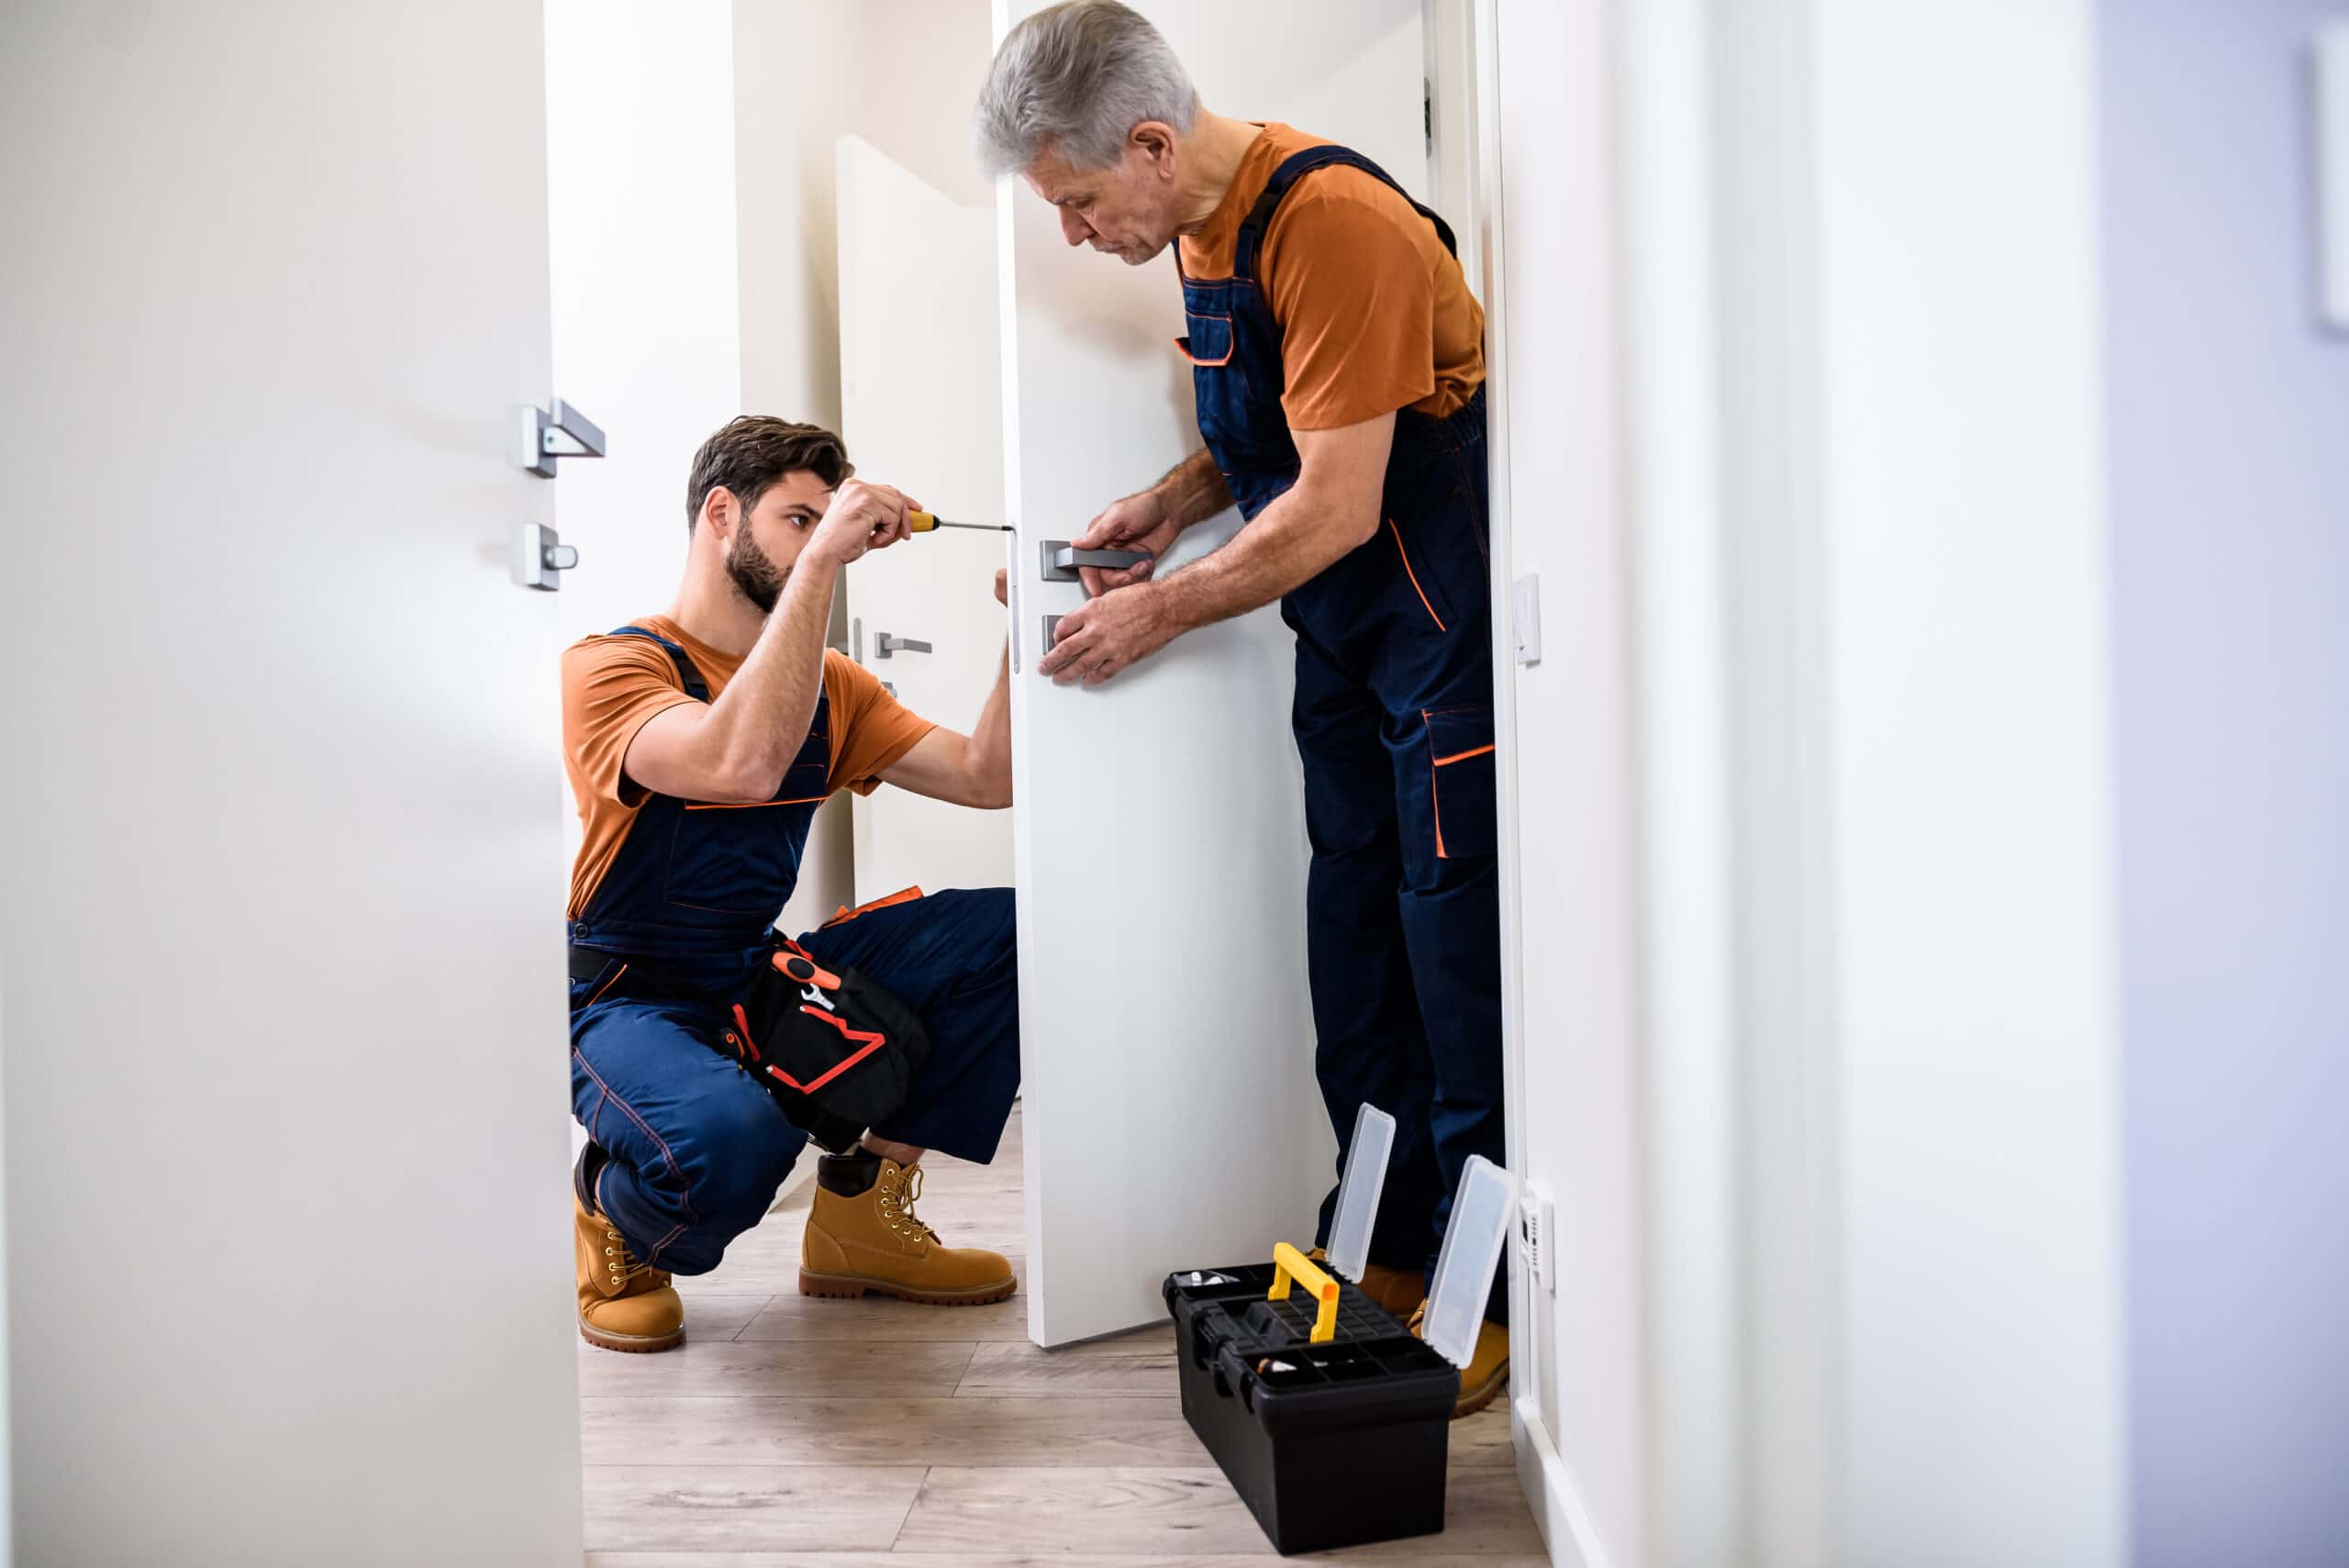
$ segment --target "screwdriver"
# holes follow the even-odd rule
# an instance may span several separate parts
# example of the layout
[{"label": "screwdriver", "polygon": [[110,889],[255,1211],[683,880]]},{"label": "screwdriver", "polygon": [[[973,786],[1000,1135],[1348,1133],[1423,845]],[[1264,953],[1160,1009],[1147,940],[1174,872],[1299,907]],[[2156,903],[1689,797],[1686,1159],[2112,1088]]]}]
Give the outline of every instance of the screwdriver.
[{"label": "screwdriver", "polygon": [[1009,526],[972,524],[944,520],[926,511],[910,510],[907,513],[910,533],[922,533],[943,528],[967,529],[974,531],[1014,531]]}]

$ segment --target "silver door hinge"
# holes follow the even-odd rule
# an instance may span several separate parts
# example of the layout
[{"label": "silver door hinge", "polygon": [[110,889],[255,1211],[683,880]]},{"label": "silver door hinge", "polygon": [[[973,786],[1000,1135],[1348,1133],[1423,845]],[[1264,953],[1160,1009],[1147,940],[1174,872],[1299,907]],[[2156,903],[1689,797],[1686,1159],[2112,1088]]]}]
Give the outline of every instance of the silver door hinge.
[{"label": "silver door hinge", "polygon": [[515,460],[523,470],[551,479],[557,475],[557,461],[562,458],[600,458],[606,455],[607,443],[604,430],[562,399],[554,398],[551,411],[527,405],[517,409]]}]

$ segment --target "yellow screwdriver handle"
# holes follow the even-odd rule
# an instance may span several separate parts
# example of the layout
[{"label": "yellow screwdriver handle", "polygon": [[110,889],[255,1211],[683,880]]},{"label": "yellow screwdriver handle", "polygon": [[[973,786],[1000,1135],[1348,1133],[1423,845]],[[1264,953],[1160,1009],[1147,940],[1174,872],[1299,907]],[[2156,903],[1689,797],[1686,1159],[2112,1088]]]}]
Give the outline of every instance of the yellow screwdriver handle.
[{"label": "yellow screwdriver handle", "polygon": [[1340,1295],[1339,1283],[1288,1242],[1275,1244],[1274,1262],[1275,1277],[1267,1300],[1284,1300],[1289,1296],[1292,1281],[1303,1284],[1319,1301],[1316,1323],[1309,1336],[1309,1343],[1328,1342],[1333,1339]]},{"label": "yellow screwdriver handle", "polygon": [[932,514],[919,510],[909,509],[907,514],[909,531],[915,533],[932,531],[937,528],[939,519]]}]

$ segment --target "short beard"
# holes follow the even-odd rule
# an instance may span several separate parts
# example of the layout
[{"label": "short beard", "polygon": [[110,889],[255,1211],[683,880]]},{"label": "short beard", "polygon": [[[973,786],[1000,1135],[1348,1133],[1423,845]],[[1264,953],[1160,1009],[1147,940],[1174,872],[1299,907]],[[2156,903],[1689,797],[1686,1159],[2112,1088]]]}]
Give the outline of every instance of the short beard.
[{"label": "short beard", "polygon": [[772,614],[788,580],[789,569],[778,569],[769,556],[755,543],[746,524],[737,529],[724,561],[729,573],[739,591],[763,613]]}]

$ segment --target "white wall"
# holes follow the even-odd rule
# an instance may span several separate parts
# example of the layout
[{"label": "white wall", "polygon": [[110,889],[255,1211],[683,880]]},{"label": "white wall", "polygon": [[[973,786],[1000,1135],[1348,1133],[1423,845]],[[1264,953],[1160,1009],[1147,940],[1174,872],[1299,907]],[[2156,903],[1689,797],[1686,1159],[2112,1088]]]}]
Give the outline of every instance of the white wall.
[{"label": "white wall", "polygon": [[1481,43],[1499,92],[1486,111],[1486,215],[1500,226],[1488,241],[1488,341],[1499,399],[1494,404],[1496,609],[1506,650],[1508,575],[1540,578],[1543,658],[1516,673],[1505,654],[1497,662],[1497,699],[1516,711],[1504,742],[1514,784],[1515,880],[1503,895],[1520,933],[1508,979],[1518,1046],[1514,1159],[1520,1175],[1555,1203],[1556,1296],[1540,1296],[1520,1273],[1515,1291],[1512,1382],[1522,1473],[1560,1562],[1636,1563],[1648,1560],[1645,1501],[1640,1045],[1634,1003],[1629,673],[1617,381],[1608,6],[1599,0],[1496,0]]},{"label": "white wall", "polygon": [[14,1470],[13,1461],[7,1323],[8,1272],[6,1191],[5,1087],[6,1051],[5,994],[5,955],[0,955],[0,1568],[8,1568],[13,1560]]},{"label": "white wall", "polygon": [[[853,132],[957,202],[974,206],[991,199],[991,186],[976,175],[967,150],[967,117],[992,53],[988,0],[829,0],[785,5],[734,0],[734,53],[742,409],[841,427],[835,161],[837,139]],[[851,802],[842,795],[818,812],[796,893],[782,923],[794,929],[820,922],[840,904],[853,902]],[[832,641],[847,647],[847,622],[836,607]],[[936,508],[953,516],[952,497],[923,496]],[[963,723],[967,716],[940,715],[941,722]]]},{"label": "white wall", "polygon": [[1514,572],[1542,573],[1543,660],[1515,681],[1521,1170],[1557,1201],[1560,1294],[1517,1338],[1528,1471],[1563,1562],[2113,1562],[2124,1551],[2105,555],[2090,12],[2087,0],[1517,6],[1497,0],[1507,495]]},{"label": "white wall", "polygon": [[2108,649],[2092,7],[2088,0],[1836,0],[1817,8],[1819,210],[1824,596],[1838,1032],[1847,1548],[1859,1561],[2114,1562],[2122,1551],[2120,1239]]},{"label": "white wall", "polygon": [[668,606],[683,571],[687,540],[685,491],[690,462],[700,442],[743,408],[737,242],[732,14],[729,0],[546,0],[550,222],[555,391],[605,428],[610,450],[605,460],[563,462],[554,485],[560,531],[581,550],[581,566],[565,577],[557,609],[565,642]]},{"label": "white wall", "polygon": [[[606,430],[607,456],[561,462],[553,488],[562,538],[580,550],[580,566],[565,574],[556,607],[562,642],[611,629],[671,604],[686,552],[685,487],[692,458],[703,439],[743,409],[736,242],[732,13],[728,0],[546,0],[550,258],[554,372],[551,388]],[[575,851],[581,829],[574,812],[566,816],[566,844]]]},{"label": "white wall", "polygon": [[[2128,1150],[2132,1506],[2137,1561],[2159,1568],[2227,1561],[2288,1566],[2349,1560],[2349,1493],[2340,1483],[2349,1429],[2349,1229],[2339,1215],[2349,1175],[2349,336],[2316,322],[2318,249],[2308,45],[2341,0],[2141,0],[2101,7],[2107,372],[2110,390],[2123,1064]],[[2193,114],[2176,112],[2183,80],[2193,82]]]}]

